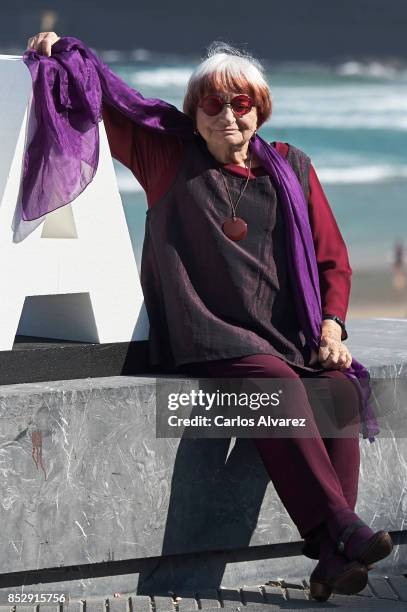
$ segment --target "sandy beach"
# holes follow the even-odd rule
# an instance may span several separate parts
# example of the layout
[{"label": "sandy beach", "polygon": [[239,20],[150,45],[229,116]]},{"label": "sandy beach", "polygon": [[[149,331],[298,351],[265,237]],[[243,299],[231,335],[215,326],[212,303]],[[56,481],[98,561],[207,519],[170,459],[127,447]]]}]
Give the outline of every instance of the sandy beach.
[{"label": "sandy beach", "polygon": [[407,318],[407,281],[404,288],[395,288],[393,281],[393,274],[390,268],[387,270],[354,270],[352,278],[352,286],[350,302],[347,317],[348,320],[354,318],[384,317],[397,318]]}]

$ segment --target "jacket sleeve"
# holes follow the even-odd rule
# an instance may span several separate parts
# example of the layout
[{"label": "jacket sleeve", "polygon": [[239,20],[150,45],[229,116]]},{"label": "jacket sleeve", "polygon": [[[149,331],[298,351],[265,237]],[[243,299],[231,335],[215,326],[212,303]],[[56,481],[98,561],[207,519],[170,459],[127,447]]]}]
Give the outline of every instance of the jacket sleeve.
[{"label": "jacket sleeve", "polygon": [[133,168],[133,124],[127,117],[114,108],[103,103],[102,108],[102,115],[112,157],[116,159],[132,171]]},{"label": "jacket sleeve", "polygon": [[137,125],[115,108],[103,103],[102,114],[112,157],[119,161],[131,170],[147,194],[148,206],[153,206],[168,189],[175,175],[184,151],[184,146],[181,140],[174,136],[161,134]]},{"label": "jacket sleeve", "polygon": [[351,280],[352,270],[349,263],[348,252],[328,201],[313,166],[311,164],[309,179],[310,190],[308,202],[309,206],[309,215],[318,266],[323,315],[334,315],[345,321],[348,308],[351,286]]}]

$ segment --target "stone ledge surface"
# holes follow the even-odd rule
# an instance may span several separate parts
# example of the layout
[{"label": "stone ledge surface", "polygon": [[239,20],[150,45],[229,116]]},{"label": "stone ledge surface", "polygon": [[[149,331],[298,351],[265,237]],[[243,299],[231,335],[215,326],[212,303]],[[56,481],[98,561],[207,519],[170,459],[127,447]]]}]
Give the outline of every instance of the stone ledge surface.
[{"label": "stone ledge surface", "polygon": [[[155,438],[155,379],[147,377],[109,377],[4,386],[0,388],[0,457],[3,483],[0,501],[0,545],[2,550],[0,573],[66,566],[224,550],[247,549],[261,545],[298,541],[298,533],[277,496],[251,441],[247,439],[183,440]],[[374,442],[361,441],[362,460],[358,511],[374,529],[404,530],[407,507],[407,447],[406,440],[395,435]],[[407,350],[400,347],[403,329],[407,331],[406,321],[359,321],[348,324],[351,351],[370,368],[382,368],[383,375],[397,378],[407,376]],[[309,571],[314,563],[302,556],[272,561],[272,568],[287,577]],[[401,544],[380,568],[391,573],[407,567],[406,547]],[[267,574],[265,562],[234,563],[235,575],[255,578],[256,572]],[[184,389],[196,388],[196,381],[179,379]],[[223,575],[226,565],[222,563],[214,575]],[[397,350],[392,363],[392,344],[397,341]],[[162,568],[156,567],[158,573],[169,567],[164,563]]]},{"label": "stone ledge surface", "polygon": [[407,377],[407,319],[375,318],[377,319],[356,319],[348,321],[347,326],[349,337],[346,343],[351,353],[368,368],[372,376]]}]

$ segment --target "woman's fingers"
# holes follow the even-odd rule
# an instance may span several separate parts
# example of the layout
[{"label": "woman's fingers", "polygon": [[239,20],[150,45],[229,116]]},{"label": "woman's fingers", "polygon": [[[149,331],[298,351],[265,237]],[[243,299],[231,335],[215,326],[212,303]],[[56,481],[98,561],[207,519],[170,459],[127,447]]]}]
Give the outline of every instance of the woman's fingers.
[{"label": "woman's fingers", "polygon": [[348,355],[346,350],[343,350],[339,352],[339,358],[338,356],[337,366],[339,369],[343,369],[348,366],[346,365],[348,361]]},{"label": "woman's fingers", "polygon": [[319,360],[322,366],[327,369],[329,368],[344,369],[349,368],[352,362],[352,358],[346,346],[339,342],[328,338],[322,338],[321,341],[319,353]]},{"label": "woman's fingers", "polygon": [[49,57],[51,54],[51,48],[52,44],[49,38],[45,37],[41,42],[41,50],[42,54]]},{"label": "woman's fingers", "polygon": [[320,344],[319,356],[319,360],[322,366],[326,368],[331,367],[333,362],[334,357],[338,357],[339,353],[338,346],[336,341],[328,337],[322,337]]},{"label": "woman's fingers", "polygon": [[321,356],[321,365],[325,368],[334,368],[337,363],[339,353],[338,351],[333,349],[334,350],[328,351],[324,351]]},{"label": "woman's fingers", "polygon": [[346,369],[350,367],[352,363],[352,357],[349,351],[347,351],[347,358],[345,366]]},{"label": "woman's fingers", "polygon": [[54,43],[61,38],[54,32],[42,32],[28,39],[27,46],[27,50],[32,49],[43,55],[47,56],[51,56],[51,48]]},{"label": "woman's fingers", "polygon": [[338,369],[346,369],[350,367],[352,362],[352,358],[350,355],[342,357],[336,358],[335,354],[330,355],[328,359],[321,361],[321,366],[327,369],[331,368]]},{"label": "woman's fingers", "polygon": [[37,51],[39,50],[39,44],[42,40],[44,33],[40,33],[30,38],[29,39],[27,45],[27,50],[29,49],[33,49]]}]

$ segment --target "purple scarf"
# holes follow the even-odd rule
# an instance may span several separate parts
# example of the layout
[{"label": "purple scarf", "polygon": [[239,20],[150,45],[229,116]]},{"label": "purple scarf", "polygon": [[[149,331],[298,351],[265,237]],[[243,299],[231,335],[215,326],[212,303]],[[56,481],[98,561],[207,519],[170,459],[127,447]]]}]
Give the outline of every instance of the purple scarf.
[{"label": "purple scarf", "polygon": [[[76,38],[64,37],[53,45],[51,57],[43,56],[32,50],[26,51],[23,58],[31,73],[33,84],[33,99],[37,128],[25,154],[22,184],[22,208],[24,220],[34,220],[74,200],[93,179],[98,166],[99,140],[98,124],[102,117],[102,101],[118,110],[137,124],[153,130],[175,135],[186,140],[194,137],[192,120],[175,107],[159,99],[147,99],[127,85],[116,75],[84,44]],[[288,257],[298,315],[308,346],[318,352],[322,315],[318,271],[306,200],[299,182],[289,163],[270,145],[257,135],[250,141],[250,147],[272,179],[283,207],[286,224]],[[353,357],[351,367],[344,372],[357,386],[361,400],[361,429],[363,436],[372,442],[379,429],[371,404],[370,376],[365,367]]]}]

